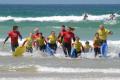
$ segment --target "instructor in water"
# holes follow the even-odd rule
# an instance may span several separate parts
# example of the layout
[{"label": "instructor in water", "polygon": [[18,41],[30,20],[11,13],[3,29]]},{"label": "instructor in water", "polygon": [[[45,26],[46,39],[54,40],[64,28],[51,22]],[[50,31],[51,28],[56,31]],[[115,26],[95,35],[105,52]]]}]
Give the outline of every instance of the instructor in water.
[{"label": "instructor in water", "polygon": [[22,41],[22,37],[19,31],[18,30],[18,26],[13,26],[13,30],[9,32],[8,31],[8,35],[5,40],[3,44],[3,46],[10,37],[11,39],[11,48],[14,53],[15,49],[19,46],[18,39],[19,36]]},{"label": "instructor in water", "polygon": [[107,39],[108,35],[112,35],[113,34],[112,31],[109,30],[104,27],[104,25],[100,25],[98,30],[97,33],[98,33],[101,40],[101,44],[106,43],[107,43]]},{"label": "instructor in water", "polygon": [[75,36],[73,32],[74,28],[68,27],[66,31],[62,34],[62,39],[61,37],[62,41],[62,45],[65,56],[66,57],[70,56],[69,57],[72,55],[71,54],[71,50],[72,38],[74,42],[75,40]]}]

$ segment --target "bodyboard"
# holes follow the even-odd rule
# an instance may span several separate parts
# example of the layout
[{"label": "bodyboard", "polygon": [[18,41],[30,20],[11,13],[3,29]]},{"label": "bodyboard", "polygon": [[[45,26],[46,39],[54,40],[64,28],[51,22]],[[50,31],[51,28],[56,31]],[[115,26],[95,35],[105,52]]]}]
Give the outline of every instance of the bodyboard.
[{"label": "bodyboard", "polygon": [[47,56],[48,54],[49,56],[54,55],[55,50],[54,52],[54,50],[50,48],[49,44],[47,44],[46,47]]},{"label": "bodyboard", "polygon": [[101,53],[103,57],[107,57],[108,46],[107,43],[103,43],[101,47]]},{"label": "bodyboard", "polygon": [[26,51],[26,47],[24,46],[20,47],[22,46],[18,47],[15,49],[15,52],[13,52],[13,56],[16,57],[22,56]]},{"label": "bodyboard", "polygon": [[76,49],[73,48],[71,51],[71,57],[73,58],[77,58],[77,54]]}]

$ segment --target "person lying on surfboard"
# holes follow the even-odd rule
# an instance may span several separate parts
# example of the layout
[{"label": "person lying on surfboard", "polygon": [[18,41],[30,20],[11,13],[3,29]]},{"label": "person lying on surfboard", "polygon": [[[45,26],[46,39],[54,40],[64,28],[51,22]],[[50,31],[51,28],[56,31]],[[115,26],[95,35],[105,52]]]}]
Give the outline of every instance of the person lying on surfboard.
[{"label": "person lying on surfboard", "polygon": [[26,46],[26,52],[34,53],[33,52],[33,44],[34,42],[33,33],[31,33],[30,32],[29,37],[26,38],[22,45],[22,46]]},{"label": "person lying on surfboard", "polygon": [[42,34],[43,33],[40,33],[38,38],[36,39],[36,43],[38,47],[39,50],[44,52],[45,51],[47,42]]},{"label": "person lying on surfboard", "polygon": [[12,52],[16,51],[14,50],[19,46],[18,39],[19,36],[22,41],[22,36],[20,32],[18,30],[18,26],[13,26],[13,30],[8,32],[8,36],[6,38],[3,43],[3,47],[4,45],[9,38],[11,39],[11,46]]},{"label": "person lying on surfboard", "polygon": [[86,41],[85,44],[84,49],[85,53],[87,53],[91,51],[92,51],[92,47],[89,43],[89,41]]},{"label": "person lying on surfboard", "polygon": [[78,37],[76,37],[76,39],[74,43],[72,43],[73,47],[72,51],[71,52],[71,57],[76,58],[79,56],[81,56],[81,52],[84,52],[84,48],[81,42],[80,43],[80,38]]},{"label": "person lying on surfboard", "polygon": [[94,40],[93,39],[93,44],[94,48],[95,58],[99,55],[101,54],[100,48],[101,46],[101,40],[99,36],[99,33],[95,33]]}]

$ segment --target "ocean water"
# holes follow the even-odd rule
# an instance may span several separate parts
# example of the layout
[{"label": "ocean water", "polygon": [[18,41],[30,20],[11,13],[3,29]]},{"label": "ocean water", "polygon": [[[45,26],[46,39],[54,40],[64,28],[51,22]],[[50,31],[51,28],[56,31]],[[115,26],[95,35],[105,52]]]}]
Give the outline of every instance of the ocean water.
[{"label": "ocean water", "polygon": [[[52,30],[56,31],[56,35],[59,32],[60,26],[64,24],[66,26],[74,27],[76,29],[75,33],[83,40],[89,40],[93,39],[93,36],[97,29],[100,24],[104,24],[107,28],[114,32],[114,35],[110,36],[109,39],[114,40],[118,40],[120,39],[119,36],[120,32],[118,31],[120,30],[119,25],[120,25],[119,21],[120,5],[0,5],[0,28],[1,32],[0,37],[3,38],[7,35],[7,31],[8,31],[13,27],[11,26],[16,25],[20,26],[20,30],[23,35],[23,37],[25,37],[30,33],[28,32],[32,32],[35,27],[40,27],[40,31],[46,36],[48,36],[51,31]],[[115,20],[107,21],[108,18],[109,20],[109,15],[112,13],[116,13],[116,18]],[[89,15],[88,20],[84,21],[83,18],[83,14],[86,13]],[[46,29],[49,32],[45,33]]]},{"label": "ocean water", "polygon": [[[0,44],[4,43],[3,42],[3,41],[7,35],[8,31],[10,31],[11,30],[13,25],[17,25],[21,27],[19,29],[24,38],[28,36],[30,32],[33,32],[34,27],[39,27],[44,36],[47,37],[53,29],[56,33],[57,36],[60,30],[60,26],[64,24],[66,26],[74,27],[75,29],[75,34],[80,37],[81,40],[84,46],[85,41],[89,39],[91,46],[93,43],[92,44],[93,37],[94,35],[97,30],[99,25],[102,24],[107,28],[112,31],[113,31],[114,34],[109,36],[108,39],[108,58],[100,58],[94,59],[94,53],[93,51],[89,53],[86,54],[82,53],[82,58],[73,59],[69,58],[65,58],[61,48],[59,47],[55,56],[48,56],[44,53],[34,50],[34,54],[27,53],[22,57],[17,57],[19,58],[12,57],[12,54],[10,48],[10,42],[8,41],[5,46],[4,49],[1,44],[0,50],[0,80],[39,80],[37,79],[46,80],[81,80],[79,79],[86,80],[120,80],[120,57],[119,59],[118,55],[120,52],[120,36],[119,38],[120,32],[120,5],[0,5]],[[114,20],[112,20],[108,21],[110,13],[115,13],[116,17]],[[88,13],[88,20],[83,20],[83,17],[84,13]],[[21,45],[24,40],[20,41],[19,41]]]}]

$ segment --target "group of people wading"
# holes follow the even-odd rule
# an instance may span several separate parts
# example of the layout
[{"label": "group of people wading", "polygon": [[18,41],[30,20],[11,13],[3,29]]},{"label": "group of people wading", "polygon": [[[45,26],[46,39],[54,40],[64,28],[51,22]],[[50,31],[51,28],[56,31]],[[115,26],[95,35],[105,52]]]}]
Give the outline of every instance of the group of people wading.
[{"label": "group of people wading", "polygon": [[[104,27],[103,25],[100,25],[98,30],[95,34],[93,41],[93,45],[90,45],[89,41],[86,41],[84,46],[83,44],[82,46],[82,42],[81,42],[79,37],[74,34],[75,29],[71,27],[67,27],[67,28],[63,25],[62,24],[60,32],[58,36],[55,33],[55,31],[51,31],[50,35],[47,38],[43,36],[43,35],[39,30],[39,28],[35,28],[34,31],[34,33],[30,33],[29,35],[24,41],[21,47],[24,46],[26,47],[26,51],[34,54],[33,52],[33,48],[35,48],[40,51],[50,53],[48,54],[52,55],[56,54],[56,51],[58,47],[58,43],[59,43],[63,50],[65,57],[69,57],[76,58],[80,56],[82,52],[87,53],[93,50],[94,48],[95,56],[96,58],[100,53],[101,55],[101,49],[100,51],[101,46],[103,43],[107,43],[107,36],[111,34],[112,34],[112,32]],[[18,29],[20,27],[16,26],[13,26],[13,30],[9,32],[8,31],[8,35],[4,41],[4,42],[3,46],[10,37],[11,41],[11,48],[13,52],[14,52],[17,47],[19,46],[18,40],[19,36],[22,41],[22,36]]]}]

